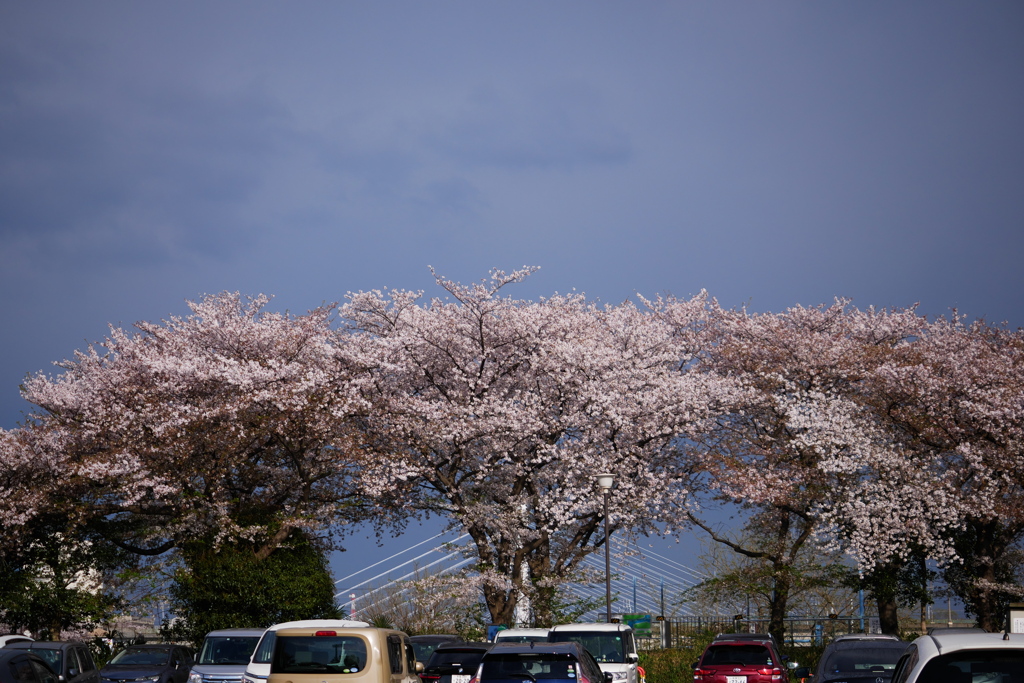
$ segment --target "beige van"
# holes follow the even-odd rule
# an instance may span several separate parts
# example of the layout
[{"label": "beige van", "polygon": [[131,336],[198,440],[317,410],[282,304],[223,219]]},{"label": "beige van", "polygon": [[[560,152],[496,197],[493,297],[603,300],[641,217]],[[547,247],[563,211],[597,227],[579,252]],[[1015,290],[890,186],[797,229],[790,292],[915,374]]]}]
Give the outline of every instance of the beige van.
[{"label": "beige van", "polygon": [[423,666],[417,664],[409,637],[401,631],[373,628],[286,628],[277,631],[267,683],[421,683],[416,671]]}]

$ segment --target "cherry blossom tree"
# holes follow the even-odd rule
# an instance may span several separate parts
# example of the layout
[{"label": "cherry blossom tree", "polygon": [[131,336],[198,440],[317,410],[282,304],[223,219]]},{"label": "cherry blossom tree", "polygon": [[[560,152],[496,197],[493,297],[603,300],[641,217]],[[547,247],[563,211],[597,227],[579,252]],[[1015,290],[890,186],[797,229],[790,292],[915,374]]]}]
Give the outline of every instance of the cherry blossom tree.
[{"label": "cherry blossom tree", "polygon": [[830,307],[795,307],[778,314],[752,314],[745,311],[722,311],[718,319],[718,342],[703,365],[716,375],[740,378],[747,390],[684,454],[687,463],[699,457],[705,473],[699,480],[707,500],[739,504],[748,516],[749,538],[757,539],[757,543],[742,543],[722,533],[691,510],[689,519],[718,542],[769,567],[773,586],[769,603],[769,632],[782,639],[789,598],[803,549],[836,518],[828,516],[845,498],[845,491],[864,480],[874,453],[892,453],[893,441],[860,398],[864,378],[875,367],[919,331],[924,322],[914,311],[858,311],[842,299]]},{"label": "cherry blossom tree", "polygon": [[39,408],[29,425],[0,435],[0,481],[4,528],[15,528],[43,508],[64,510],[70,523],[90,526],[106,538],[137,553],[160,554],[187,539],[204,539],[213,544],[242,538],[264,558],[296,528],[323,535],[343,521],[368,514],[358,504],[357,476],[361,455],[353,446],[354,419],[364,410],[362,400],[347,384],[335,353],[330,305],[299,316],[266,312],[267,297],[248,299],[225,293],[190,304],[192,315],[159,323],[138,323],[135,334],[115,327],[105,341],[58,365],[62,372],[53,377],[39,373],[24,384],[23,396]]},{"label": "cherry blossom tree", "polygon": [[1002,624],[1006,601],[1024,594],[1013,567],[1019,566],[1020,543],[1024,533],[1024,469],[1021,465],[1024,438],[1024,333],[978,321],[969,323],[956,314],[930,322],[921,335],[872,373],[870,390],[877,412],[886,418],[903,447],[900,459],[879,459],[858,497],[838,511],[852,530],[851,549],[869,564],[893,548],[903,552],[918,545],[943,564],[945,577],[986,629],[998,629]]},{"label": "cherry blossom tree", "polygon": [[[471,537],[478,562],[479,584],[494,623],[513,623],[516,606],[524,597],[531,601],[537,624],[549,624],[556,585],[577,575],[583,558],[604,545],[602,505],[593,475],[605,471],[615,473],[617,484],[611,503],[613,528],[649,534],[658,522],[678,523],[686,497],[685,479],[674,467],[671,444],[709,416],[732,390],[732,381],[692,371],[702,351],[700,329],[709,305],[704,295],[676,303],[677,326],[669,325],[649,308],[628,304],[599,307],[579,295],[557,295],[534,302],[510,299],[500,293],[505,286],[521,281],[531,269],[508,273],[493,271],[490,279],[469,287],[435,276],[449,298],[421,302],[421,292],[372,291],[353,294],[340,311],[351,327],[340,352],[367,371],[362,383],[365,399],[373,404],[366,426],[372,453],[362,479],[371,492],[402,497],[410,508],[449,517]],[[684,327],[690,342],[682,343]]]}]

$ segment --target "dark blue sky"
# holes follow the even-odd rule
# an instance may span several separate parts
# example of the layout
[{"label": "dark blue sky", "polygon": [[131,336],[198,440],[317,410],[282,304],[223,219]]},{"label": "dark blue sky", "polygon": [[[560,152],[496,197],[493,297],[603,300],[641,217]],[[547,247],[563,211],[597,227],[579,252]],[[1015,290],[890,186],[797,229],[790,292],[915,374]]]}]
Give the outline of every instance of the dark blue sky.
[{"label": "dark blue sky", "polygon": [[429,264],[453,279],[479,280],[493,267],[542,266],[515,294],[528,299],[574,288],[611,303],[639,294],[710,292],[725,304],[769,311],[851,297],[859,307],[920,305],[931,316],[955,307],[972,317],[1024,323],[1024,5],[1019,2],[611,2],[566,0],[558,2],[7,2],[0,3],[0,427],[15,427],[23,411],[18,382],[104,335],[107,326],[185,313],[184,301],[225,290],[275,295],[271,308],[302,311],[361,288],[430,288]]}]

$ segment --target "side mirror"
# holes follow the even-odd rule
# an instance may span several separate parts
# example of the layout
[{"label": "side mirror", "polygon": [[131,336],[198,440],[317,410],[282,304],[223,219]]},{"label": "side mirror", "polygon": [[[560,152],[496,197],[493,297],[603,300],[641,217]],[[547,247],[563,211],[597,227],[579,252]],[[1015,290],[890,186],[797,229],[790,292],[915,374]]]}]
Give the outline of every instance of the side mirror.
[{"label": "side mirror", "polygon": [[632,663],[636,663],[639,661],[639,657],[637,653],[628,653],[626,656],[626,661]]},{"label": "side mirror", "polygon": [[811,675],[808,667],[800,667],[793,670],[792,675],[796,678],[806,678]]},{"label": "side mirror", "polygon": [[691,666],[692,669],[696,670],[699,666],[699,661],[695,661]]},{"label": "side mirror", "polygon": [[[78,676],[80,672],[75,668],[70,668],[68,671],[68,677],[73,677]],[[58,677],[62,680],[63,680],[63,677]]]},{"label": "side mirror", "polygon": [[613,674],[609,672],[604,672],[603,675],[604,683],[612,683],[614,679]]}]

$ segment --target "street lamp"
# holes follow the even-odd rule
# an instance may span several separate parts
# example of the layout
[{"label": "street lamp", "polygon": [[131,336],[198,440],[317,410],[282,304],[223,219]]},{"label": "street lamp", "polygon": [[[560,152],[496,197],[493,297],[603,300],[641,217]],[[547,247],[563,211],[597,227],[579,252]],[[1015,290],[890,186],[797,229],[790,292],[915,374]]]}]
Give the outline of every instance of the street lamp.
[{"label": "street lamp", "polygon": [[605,567],[606,573],[605,577],[606,589],[606,623],[612,623],[612,608],[610,574],[610,538],[608,505],[609,493],[614,483],[615,475],[611,473],[601,473],[596,476],[599,487],[603,490],[604,514],[605,546]]}]

